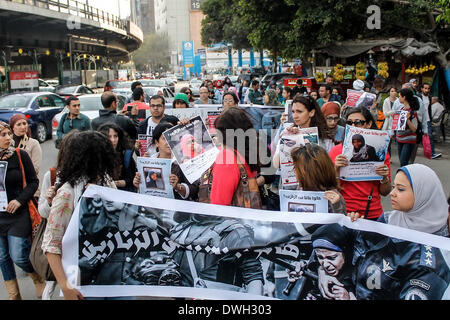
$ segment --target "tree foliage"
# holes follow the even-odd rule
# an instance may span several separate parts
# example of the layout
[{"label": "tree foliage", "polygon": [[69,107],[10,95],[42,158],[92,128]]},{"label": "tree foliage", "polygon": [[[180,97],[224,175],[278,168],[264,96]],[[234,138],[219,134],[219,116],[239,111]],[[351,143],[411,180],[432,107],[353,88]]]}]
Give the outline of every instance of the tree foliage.
[{"label": "tree foliage", "polygon": [[138,70],[159,70],[163,67],[163,70],[168,70],[170,62],[170,56],[168,55],[169,49],[169,43],[167,35],[163,34],[158,34],[154,33],[145,36],[142,46],[132,54],[132,58]]},{"label": "tree foliage", "polygon": [[[402,38],[413,37],[420,41],[431,41],[439,44],[442,52],[440,58],[449,47],[449,30],[448,25],[450,18],[449,0],[300,0],[282,0],[272,1],[250,0],[230,0],[226,2],[219,0],[206,0],[202,7],[206,17],[203,23],[202,38],[205,44],[210,44],[215,42],[226,41],[236,44],[232,37],[246,37],[251,45],[258,49],[267,49],[275,56],[280,56],[284,58],[307,57],[312,50],[329,45],[336,41],[371,38],[376,39],[398,37]],[[370,5],[377,5],[381,10],[381,29],[369,29],[366,22],[371,14],[366,11]]]}]

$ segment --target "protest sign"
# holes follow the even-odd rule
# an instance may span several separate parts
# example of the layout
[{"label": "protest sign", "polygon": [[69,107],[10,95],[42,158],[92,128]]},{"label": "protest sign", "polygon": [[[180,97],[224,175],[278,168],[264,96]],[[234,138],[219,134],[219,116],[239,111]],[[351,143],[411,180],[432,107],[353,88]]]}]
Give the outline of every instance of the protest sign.
[{"label": "protest sign", "polygon": [[207,111],[206,125],[210,134],[213,135],[217,134],[216,133],[216,129],[214,125],[214,123],[217,118],[221,113],[221,111]]},{"label": "protest sign", "polygon": [[[339,214],[278,212],[223,206],[147,196],[98,186],[90,185],[76,207],[64,236],[62,246],[62,264],[69,284],[80,291],[85,297],[144,296],[185,297],[203,299],[249,299],[324,300],[318,285],[326,278],[332,282],[327,288],[336,299],[379,300],[450,299],[450,263],[450,239],[443,237],[363,219],[353,222],[346,215]],[[166,216],[165,208],[173,210],[173,216]]]},{"label": "protest sign", "polygon": [[210,135],[207,130],[205,125],[201,117],[198,116],[191,119],[187,125],[173,127],[164,132],[163,134],[166,139],[173,154],[185,176],[191,184],[198,179],[208,169],[212,166],[215,161],[219,151],[215,146]]},{"label": "protest sign", "polygon": [[340,168],[340,178],[344,180],[355,181],[380,180],[383,178],[375,173],[377,167],[383,164],[386,157],[390,139],[388,132],[384,131],[353,127],[346,125],[346,133],[343,145],[343,154],[347,157],[348,165]]},{"label": "protest sign", "polygon": [[140,149],[139,149],[141,157],[142,155],[143,157],[145,153],[148,152],[148,155],[151,156],[156,153],[156,148],[153,144],[152,138],[152,134],[153,128],[150,127],[149,130],[150,134],[149,135],[145,134],[138,134],[138,140],[140,144]]},{"label": "protest sign", "polygon": [[291,155],[291,151],[295,148],[307,143],[311,143],[318,144],[318,127],[313,127],[311,128],[301,128],[297,130],[300,131],[296,134],[292,134],[287,130],[285,129],[280,136],[279,147],[281,176],[283,188],[288,188],[291,186],[296,187],[298,184],[297,178],[294,169]]},{"label": "protest sign", "polygon": [[346,103],[347,107],[355,107],[356,104],[359,99],[363,93],[363,91],[360,91],[351,89],[347,89],[347,94]]},{"label": "protest sign", "polygon": [[355,107],[363,107],[369,109],[373,106],[374,100],[376,100],[376,95],[372,93],[366,92],[364,92],[358,99],[356,103],[355,102]]},{"label": "protest sign", "polygon": [[8,201],[5,184],[6,172],[7,172],[8,162],[4,161],[0,161],[0,211],[5,211],[8,206]]},{"label": "protest sign", "polygon": [[294,123],[293,117],[292,114],[293,100],[286,100],[285,105],[285,109],[284,113],[286,114],[287,118],[287,123]]},{"label": "protest sign", "polygon": [[398,112],[396,112],[393,114],[392,125],[391,130],[401,130],[401,131],[406,129],[408,111],[404,111],[402,110]]},{"label": "protest sign", "polygon": [[139,193],[155,196],[170,198],[174,198],[173,188],[170,183],[169,179],[171,172],[172,159],[151,158],[145,157],[137,157],[137,168],[141,178],[139,188]]},{"label": "protest sign", "polygon": [[314,213],[318,212],[323,213],[328,213],[328,200],[324,198],[324,192],[317,192],[297,190],[293,191],[289,190],[279,190],[280,200],[280,205],[281,211],[295,212],[308,213]]}]

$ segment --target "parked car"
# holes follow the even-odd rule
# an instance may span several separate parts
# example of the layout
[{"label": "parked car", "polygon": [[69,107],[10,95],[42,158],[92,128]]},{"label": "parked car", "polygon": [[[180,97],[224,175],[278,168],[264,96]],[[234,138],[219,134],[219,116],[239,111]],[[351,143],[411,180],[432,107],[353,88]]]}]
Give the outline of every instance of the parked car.
[{"label": "parked car", "polygon": [[48,92],[31,92],[29,93],[16,93],[3,95],[0,99],[0,120],[8,123],[11,116],[18,113],[23,113],[29,121],[30,129],[33,137],[42,143],[52,136],[52,121],[53,117],[64,109],[65,105],[65,100],[56,94]]},{"label": "parked car", "polygon": [[150,86],[159,87],[163,87],[167,86],[165,80],[159,79],[141,79],[140,82],[141,82],[143,86]]},{"label": "parked car", "polygon": [[144,86],[143,89],[145,93],[148,97],[158,94],[158,91],[162,91],[164,97],[167,103],[172,103],[174,99],[174,92],[168,87],[150,87]]},{"label": "parked car", "polygon": [[86,94],[94,94],[95,92],[91,89],[88,87],[84,85],[79,85],[77,86],[61,86],[57,88],[56,93],[60,96],[66,98],[70,97],[71,96],[78,96]]},{"label": "parked car", "polygon": [[201,84],[203,83],[201,80],[197,79],[192,79],[189,83],[189,88],[191,89],[193,97],[194,96],[200,96],[199,92]]},{"label": "parked car", "polygon": [[164,80],[166,84],[166,86],[170,88],[173,91],[175,91],[175,82],[174,82],[169,78],[165,77],[167,78],[161,78],[161,80]]},{"label": "parked car", "polygon": [[[99,116],[99,110],[105,109],[104,108],[101,102],[101,94],[93,94],[91,95],[84,95],[79,97],[80,103],[80,112],[85,115],[91,120]],[[52,120],[52,127],[53,135],[56,136],[56,132],[59,125],[59,122],[63,114],[68,112],[68,108],[64,107],[59,113],[55,114]],[[117,94],[119,101],[117,109],[117,112],[120,112],[125,104],[126,96],[121,94]]]},{"label": "parked car", "polygon": [[268,74],[264,76],[261,80],[261,85],[263,88],[267,88],[272,81],[275,81],[277,85],[283,84],[284,79],[293,78],[299,78],[301,77],[294,73],[271,73],[273,74]]},{"label": "parked car", "polygon": [[176,77],[178,81],[183,81],[183,74],[179,73],[174,75],[176,76]]},{"label": "parked car", "polygon": [[55,86],[51,85],[46,81],[42,79],[38,79],[39,91],[42,92],[55,92]]},{"label": "parked car", "polygon": [[106,82],[104,86],[104,92],[108,91],[112,91],[110,90],[117,88],[118,84],[124,81],[116,79],[114,80],[110,80],[106,81]]}]

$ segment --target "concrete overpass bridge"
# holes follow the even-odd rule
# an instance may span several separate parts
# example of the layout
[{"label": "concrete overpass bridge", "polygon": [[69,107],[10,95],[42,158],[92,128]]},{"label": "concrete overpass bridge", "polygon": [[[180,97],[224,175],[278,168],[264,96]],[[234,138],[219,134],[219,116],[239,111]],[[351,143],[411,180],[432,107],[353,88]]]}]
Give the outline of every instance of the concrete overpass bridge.
[{"label": "concrete overpass bridge", "polygon": [[129,53],[139,48],[143,40],[143,34],[141,30],[133,21],[125,20],[99,9],[77,1],[69,0],[0,0],[0,73],[5,74],[5,70],[13,71],[38,70],[41,78],[51,78],[60,76],[62,70],[80,70],[108,68],[115,69],[119,63],[126,63],[129,59]]}]

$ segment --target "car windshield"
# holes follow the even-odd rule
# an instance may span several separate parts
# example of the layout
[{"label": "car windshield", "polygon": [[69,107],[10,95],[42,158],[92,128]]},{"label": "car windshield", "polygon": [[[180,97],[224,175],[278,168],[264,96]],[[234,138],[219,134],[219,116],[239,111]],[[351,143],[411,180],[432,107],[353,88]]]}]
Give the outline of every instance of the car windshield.
[{"label": "car windshield", "polygon": [[131,86],[132,82],[118,82],[116,86],[116,88],[131,88]]},{"label": "car windshield", "polygon": [[[149,80],[145,82],[147,82],[146,86],[166,86],[166,84],[164,80],[159,79],[155,79],[153,80]],[[144,83],[143,84],[144,86]]]},{"label": "car windshield", "polygon": [[157,93],[160,89],[152,87],[143,87],[143,91],[144,91],[146,95],[150,97],[157,94]]},{"label": "car windshield", "polygon": [[76,89],[79,86],[68,86],[70,87],[59,88],[57,91],[58,94],[65,94],[74,93]]},{"label": "car windshield", "polygon": [[81,112],[86,111],[94,111],[103,109],[100,96],[93,97],[87,96],[83,96],[79,98],[80,100],[81,107],[80,108]]},{"label": "car windshield", "polygon": [[20,95],[8,95],[6,96],[0,97],[0,109],[18,109],[27,107],[29,103],[32,98],[32,96]]}]

